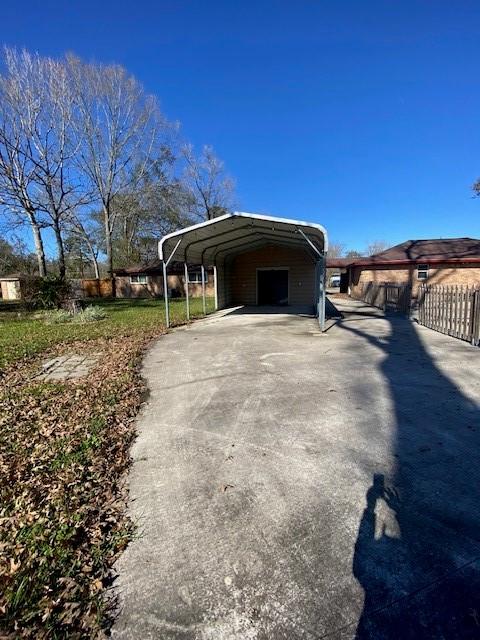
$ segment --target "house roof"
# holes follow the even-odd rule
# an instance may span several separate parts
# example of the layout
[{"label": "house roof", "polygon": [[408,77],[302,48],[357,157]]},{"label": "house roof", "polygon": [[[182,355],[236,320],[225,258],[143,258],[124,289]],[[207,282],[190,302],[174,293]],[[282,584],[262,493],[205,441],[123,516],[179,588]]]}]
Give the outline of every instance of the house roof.
[{"label": "house roof", "polygon": [[327,261],[327,267],[369,266],[376,265],[453,263],[480,263],[480,240],[471,238],[451,238],[449,239],[439,239],[409,240],[377,254],[363,258],[343,259],[333,258]]},{"label": "house roof", "polygon": [[302,221],[243,212],[234,212],[180,230],[163,237],[159,244],[159,257],[167,262],[172,258],[179,261],[194,264],[214,264],[217,260],[222,261],[237,254],[259,248],[269,244],[282,244],[287,246],[304,248],[316,256],[329,248],[326,230],[321,225]]},{"label": "house roof", "polygon": [[351,265],[353,260],[355,259],[351,258],[329,258],[327,257],[326,263],[326,267],[329,268],[345,268]]},{"label": "house roof", "polygon": [[446,239],[410,240],[367,258],[371,262],[397,261],[410,262],[435,262],[447,260],[458,260],[467,261],[472,258],[480,260],[480,240],[469,238],[454,238]]},{"label": "house roof", "polygon": [[[157,259],[147,263],[141,263],[127,267],[116,269],[114,270],[114,274],[118,276],[127,275],[145,274],[148,275],[159,275],[163,273],[162,260]],[[183,274],[184,268],[182,264],[177,262],[172,262],[169,266],[169,274]]]}]

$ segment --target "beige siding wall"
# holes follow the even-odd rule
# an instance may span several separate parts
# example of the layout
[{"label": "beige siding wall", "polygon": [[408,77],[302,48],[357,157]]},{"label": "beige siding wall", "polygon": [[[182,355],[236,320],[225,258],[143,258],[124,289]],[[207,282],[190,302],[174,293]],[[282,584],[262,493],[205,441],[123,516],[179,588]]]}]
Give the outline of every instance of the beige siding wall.
[{"label": "beige siding wall", "polygon": [[315,267],[313,259],[308,252],[300,249],[291,249],[281,246],[271,245],[236,257],[232,264],[231,269],[232,303],[237,304],[256,305],[256,268],[279,267],[286,267],[289,271],[289,304],[296,305],[313,304],[315,295]]},{"label": "beige siding wall", "polygon": [[231,304],[231,280],[229,276],[230,271],[230,267],[224,263],[220,263],[217,267],[217,279],[218,301],[218,305],[220,309],[227,307]]},{"label": "beige siding wall", "polygon": [[[163,296],[163,276],[159,275],[147,276],[147,284],[142,284],[130,283],[130,276],[116,276],[116,296],[122,298],[146,298],[159,297]],[[168,285],[174,296],[183,297],[185,294],[184,281],[184,276],[172,275],[168,275]],[[201,284],[193,283],[189,283],[189,295],[193,297],[198,297],[202,295],[202,288]],[[214,296],[214,285],[213,274],[209,273],[206,285],[206,296]]]},{"label": "beige siding wall", "polygon": [[473,264],[457,265],[446,264],[444,265],[439,264],[428,268],[428,280],[419,280],[417,276],[417,267],[415,266],[400,268],[396,266],[373,268],[354,267],[352,271],[351,288],[351,293],[355,296],[360,290],[360,285],[370,282],[379,283],[385,283],[385,282],[402,284],[411,283],[413,295],[417,295],[418,286],[422,284],[449,285],[480,286],[480,265]]},{"label": "beige siding wall", "polygon": [[231,305],[233,300],[233,281],[232,283],[233,265],[228,261],[225,266],[225,271],[224,294],[226,305]]}]

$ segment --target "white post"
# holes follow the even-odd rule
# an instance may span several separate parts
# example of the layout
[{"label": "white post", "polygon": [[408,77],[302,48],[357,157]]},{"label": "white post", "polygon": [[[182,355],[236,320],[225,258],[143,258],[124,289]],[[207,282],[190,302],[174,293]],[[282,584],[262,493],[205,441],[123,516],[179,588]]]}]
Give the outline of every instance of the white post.
[{"label": "white post", "polygon": [[167,269],[165,261],[163,261],[163,280],[164,292],[165,310],[166,326],[168,329],[170,325],[169,312],[168,292]]},{"label": "white post", "polygon": [[206,307],[205,286],[205,270],[203,264],[201,266],[201,273],[202,289],[203,309],[203,314],[206,315]]},{"label": "white post", "polygon": [[217,268],[215,265],[213,268],[214,282],[215,302],[215,310],[218,310],[218,292],[217,273]]},{"label": "white post", "polygon": [[189,289],[188,270],[187,263],[184,263],[184,269],[185,287],[186,303],[186,307],[187,321],[191,320],[190,319],[190,315],[189,294]]},{"label": "white post", "polygon": [[326,293],[326,283],[325,279],[326,275],[325,262],[325,254],[323,254],[318,262],[318,289],[319,293],[318,304],[318,319],[321,331],[323,332],[325,329],[325,315]]}]

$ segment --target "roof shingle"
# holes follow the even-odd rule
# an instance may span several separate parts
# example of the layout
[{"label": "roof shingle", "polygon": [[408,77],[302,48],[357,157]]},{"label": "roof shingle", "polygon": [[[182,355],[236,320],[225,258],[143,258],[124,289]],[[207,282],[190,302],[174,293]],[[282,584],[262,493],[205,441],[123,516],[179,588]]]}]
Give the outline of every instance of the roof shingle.
[{"label": "roof shingle", "polygon": [[418,263],[465,262],[480,262],[480,240],[471,238],[452,238],[448,239],[409,240],[377,254],[368,257],[347,259],[343,258],[333,258],[327,261],[327,267],[346,267],[356,265],[378,265]]}]

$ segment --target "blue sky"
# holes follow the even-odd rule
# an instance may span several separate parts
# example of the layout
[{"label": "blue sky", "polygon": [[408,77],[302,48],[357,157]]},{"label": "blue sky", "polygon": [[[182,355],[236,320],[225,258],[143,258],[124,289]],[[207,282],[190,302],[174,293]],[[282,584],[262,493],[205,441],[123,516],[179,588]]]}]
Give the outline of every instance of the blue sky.
[{"label": "blue sky", "polygon": [[371,240],[383,239],[393,244],[411,238],[467,236],[480,237],[480,199],[474,199],[470,186],[480,174],[480,4],[476,1],[348,1],[294,0],[152,1],[85,0],[74,2],[29,1],[2,5],[1,38],[5,44],[21,46],[54,56],[71,50],[84,58],[123,64],[141,80],[148,91],[157,95],[168,118],[181,121],[183,134],[196,145],[211,143],[236,179],[239,209],[316,221],[326,225],[332,240],[360,250]]}]

